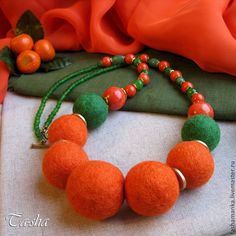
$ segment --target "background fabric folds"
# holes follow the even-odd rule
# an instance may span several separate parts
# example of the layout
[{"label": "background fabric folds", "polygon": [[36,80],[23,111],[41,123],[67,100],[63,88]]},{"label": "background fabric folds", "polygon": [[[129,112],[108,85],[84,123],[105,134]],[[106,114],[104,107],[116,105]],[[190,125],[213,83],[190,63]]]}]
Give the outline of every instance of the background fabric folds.
[{"label": "background fabric folds", "polygon": [[234,16],[236,12],[236,0],[230,0],[209,1],[203,0],[180,0],[176,1],[168,0],[164,1],[158,0],[131,0],[127,1],[119,0],[70,0],[66,1],[60,0],[39,0],[35,1],[21,0],[0,0],[0,20],[1,24],[0,35],[2,38],[6,37],[8,31],[12,28],[14,29],[17,21],[20,16],[25,10],[29,9],[35,13],[41,20],[44,26],[46,33],[46,37],[50,39],[58,50],[77,50],[84,49],[89,52],[99,52],[111,54],[121,54],[139,52],[145,45],[156,49],[163,50],[179,54],[195,61],[203,70],[218,72],[223,72],[236,75],[235,57],[236,51],[236,19]]},{"label": "background fabric folds", "polygon": [[[211,72],[224,72],[232,75],[236,75],[235,57],[236,53],[236,19],[234,16],[236,12],[236,0],[220,0],[216,1],[196,0],[180,0],[176,1],[168,0],[163,1],[159,0],[131,0],[127,1],[119,0],[70,0],[66,1],[60,0],[38,0],[34,1],[22,0],[0,0],[0,38],[5,38],[11,36],[17,21],[24,11],[30,9],[41,21],[44,27],[47,39],[51,40],[56,49],[62,51],[75,51],[83,49],[89,52],[98,52],[110,54],[118,54],[135,53],[147,46],[156,49],[170,52],[178,54],[193,60],[201,69]],[[0,47],[4,45],[0,42]]]}]

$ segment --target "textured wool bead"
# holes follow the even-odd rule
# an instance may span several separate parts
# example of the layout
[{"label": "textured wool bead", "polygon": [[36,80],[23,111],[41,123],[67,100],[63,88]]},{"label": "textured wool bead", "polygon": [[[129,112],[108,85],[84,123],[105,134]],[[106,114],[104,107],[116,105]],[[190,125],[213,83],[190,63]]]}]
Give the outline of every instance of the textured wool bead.
[{"label": "textured wool bead", "polygon": [[191,117],[196,115],[201,114],[208,116],[211,116],[209,117],[214,118],[214,111],[210,104],[206,103],[195,103],[191,105],[188,110],[188,117]]},{"label": "textured wool bead", "polygon": [[114,215],[118,212],[122,205],[124,198],[123,185],[124,187],[124,178],[121,172],[118,168],[111,164],[103,161],[90,161],[73,170],[71,174],[68,179],[66,190],[68,199],[71,205],[80,215],[91,219],[98,220],[102,220],[110,217]]},{"label": "textured wool bead", "polygon": [[220,140],[220,129],[218,125],[213,119],[208,116],[202,115],[197,115],[188,119],[185,123],[183,127],[181,133],[183,141],[198,140],[205,142],[207,145],[211,151],[217,146]]},{"label": "textured wool bead", "polygon": [[73,107],[73,111],[74,113],[81,114],[85,119],[87,123],[87,128],[92,129],[99,127],[106,119],[108,115],[108,106],[102,97],[94,93],[87,93],[78,97],[75,102]]},{"label": "textured wool bead", "polygon": [[83,120],[76,115],[71,114],[69,115],[64,115],[58,118],[49,126],[48,133],[48,139],[49,143],[53,143],[62,139],[69,140],[78,144],[82,146],[86,143],[87,139],[88,131],[87,133],[87,128]]},{"label": "textured wool bead", "polygon": [[65,140],[60,140],[52,145],[46,152],[43,159],[42,168],[43,173],[48,182],[54,186],[60,188],[65,188],[68,177],[74,168],[75,168],[89,160],[88,159],[87,155],[82,148],[78,145],[72,142]]},{"label": "textured wool bead", "polygon": [[179,185],[178,180],[173,170],[168,166],[159,162],[155,161],[145,161],[138,164],[131,169],[128,173],[125,182],[125,193],[127,202],[131,209],[138,214],[145,216],[156,216],[166,212],[174,205],[179,195]]},{"label": "textured wool bead", "polygon": [[207,183],[213,174],[214,170],[214,161],[212,156],[207,147],[204,145],[196,141],[186,141],[177,144],[174,148],[172,148],[168,155],[167,159],[167,163],[171,168],[176,168],[181,171],[185,178],[187,183],[186,188],[191,189],[199,187]]}]

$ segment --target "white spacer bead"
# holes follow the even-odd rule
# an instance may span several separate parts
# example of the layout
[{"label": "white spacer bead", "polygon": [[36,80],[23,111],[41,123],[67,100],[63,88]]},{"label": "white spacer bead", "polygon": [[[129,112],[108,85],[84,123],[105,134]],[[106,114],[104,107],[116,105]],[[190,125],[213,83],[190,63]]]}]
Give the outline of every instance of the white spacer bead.
[{"label": "white spacer bead", "polygon": [[85,124],[87,127],[87,123],[85,118],[80,114],[73,113],[75,114],[73,115],[75,115],[82,120]]},{"label": "white spacer bead", "polygon": [[200,140],[192,140],[195,141],[203,145],[209,150],[209,149],[208,145],[204,142]]},{"label": "white spacer bead", "polygon": [[177,176],[179,182],[180,188],[181,192],[182,191],[186,188],[187,184],[185,176],[184,176],[180,170],[176,168],[172,168]]}]

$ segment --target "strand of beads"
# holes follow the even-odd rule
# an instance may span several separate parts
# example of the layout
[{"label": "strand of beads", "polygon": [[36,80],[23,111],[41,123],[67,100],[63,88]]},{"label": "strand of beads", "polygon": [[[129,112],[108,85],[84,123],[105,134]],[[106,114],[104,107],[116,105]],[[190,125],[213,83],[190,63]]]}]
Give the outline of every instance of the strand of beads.
[{"label": "strand of beads", "polygon": [[[125,178],[120,170],[115,166],[104,161],[89,160],[83,148],[87,140],[87,128],[96,128],[104,122],[109,110],[118,110],[124,106],[127,96],[131,97],[127,91],[128,86],[138,91],[138,85],[146,81],[150,82],[148,75],[149,67],[157,68],[168,75],[192,101],[192,106],[197,104],[201,106],[205,104],[204,97],[194,89],[191,83],[185,81],[179,71],[173,70],[167,62],[160,61],[145,54],[136,57],[131,54],[124,56],[104,57],[99,64],[107,69],[123,63],[136,66],[139,75],[137,80],[123,88],[115,87],[108,88],[101,97],[95,94],[86,94],[77,99],[73,108],[74,112],[80,114],[63,115],[51,123],[48,130],[48,140],[52,145],[45,154],[43,161],[43,172],[48,182],[57,187],[66,189],[68,199],[72,207],[81,215],[91,219],[100,220],[108,218],[116,214],[120,209],[125,198],[131,209],[138,214],[145,216],[157,216],[166,212],[175,204],[180,194],[180,190],[197,188],[207,183],[213,174],[214,170],[214,161],[210,151],[216,147],[220,139],[220,129],[216,122],[211,118],[212,114],[203,109],[198,110],[192,113],[188,112],[189,118],[185,123],[181,131],[183,141],[174,146],[168,154],[166,164],[155,161],[144,161],[132,167]],[[64,97],[72,90],[65,90]]]},{"label": "strand of beads", "polygon": [[189,119],[185,124],[182,130],[182,140],[199,140],[207,144],[210,150],[213,150],[218,144],[220,140],[220,131],[218,126],[214,120],[208,117],[214,118],[214,111],[211,105],[205,102],[205,98],[202,94],[197,92],[192,83],[184,79],[182,74],[179,70],[175,70],[170,67],[170,63],[166,61],[160,61],[155,58],[151,58],[147,61],[150,67],[157,69],[169,76],[170,80],[175,83],[180,90],[190,99],[192,104],[188,110],[188,117],[193,119]]},{"label": "strand of beads", "polygon": [[192,104],[189,108],[188,113],[188,117],[194,116],[194,115],[198,114],[202,114],[212,117],[210,118],[214,118],[214,113],[213,109],[210,104],[206,103],[203,95],[197,92],[192,83],[184,79],[181,72],[177,70],[175,70],[170,67],[170,63],[166,61],[159,61],[159,60],[155,58],[151,58],[148,62],[149,66],[153,68],[157,68],[162,72],[169,76],[170,80],[176,84],[184,94],[186,94],[189,99],[191,99]]},{"label": "strand of beads", "polygon": [[[129,54],[125,56],[104,57],[100,62],[103,67],[109,67],[123,63],[130,65],[134,65],[137,69],[138,74],[139,72],[138,78],[123,88],[113,86],[105,90],[103,94],[103,99],[98,95],[94,93],[90,93],[84,94],[78,97],[74,104],[73,108],[73,112],[77,114],[81,114],[87,122],[88,129],[93,129],[99,127],[106,119],[108,115],[108,110],[118,110],[122,108],[126,103],[127,97],[131,98],[132,97],[145,86],[150,83],[150,78],[148,74],[149,70],[148,66],[145,62],[141,62],[140,58],[136,58],[133,54]],[[142,59],[142,55],[140,56]]]}]

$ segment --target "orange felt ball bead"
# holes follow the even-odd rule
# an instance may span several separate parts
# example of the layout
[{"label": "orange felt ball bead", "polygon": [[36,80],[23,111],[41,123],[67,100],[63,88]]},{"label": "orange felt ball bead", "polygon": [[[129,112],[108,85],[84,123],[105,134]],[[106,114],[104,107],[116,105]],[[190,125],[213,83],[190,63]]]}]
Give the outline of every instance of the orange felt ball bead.
[{"label": "orange felt ball bead", "polygon": [[145,161],[138,164],[131,169],[128,173],[125,182],[125,189],[126,199],[128,204],[132,210],[138,214],[145,216],[156,216],[166,212],[174,205],[179,195],[179,185],[178,180],[173,170],[168,166],[159,162],[155,161]]},{"label": "orange felt ball bead", "polygon": [[65,188],[68,177],[74,168],[88,161],[88,159],[87,155],[82,148],[78,145],[72,142],[66,140],[62,140],[53,144],[47,151],[44,156],[42,166],[43,173],[48,182],[54,186],[60,188]]},{"label": "orange felt ball bead", "polygon": [[210,152],[207,147],[200,143],[196,141],[186,141],[179,143],[169,152],[167,160],[167,164],[173,168],[176,168],[181,171],[185,178],[187,183],[186,188],[191,189],[199,187],[207,183],[213,174],[214,170],[214,161],[212,156]]},{"label": "orange felt ball bead", "polygon": [[69,140],[81,146],[82,146],[86,143],[87,139],[88,133],[86,125],[82,119],[78,116],[73,114],[69,115],[64,115],[56,119],[50,126],[48,130],[48,139],[49,143],[53,143],[62,139]]},{"label": "orange felt ball bead", "polygon": [[102,220],[110,217],[114,215],[118,212],[122,205],[124,199],[123,186],[124,182],[124,178],[121,172],[118,168],[111,164],[103,161],[90,161],[73,170],[71,174],[68,179],[66,190],[68,199],[71,205],[80,215],[91,219],[98,220]]}]

